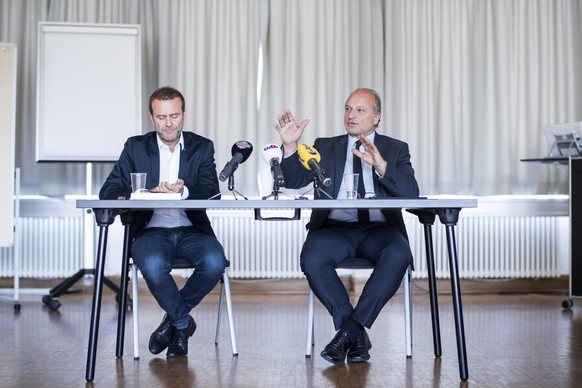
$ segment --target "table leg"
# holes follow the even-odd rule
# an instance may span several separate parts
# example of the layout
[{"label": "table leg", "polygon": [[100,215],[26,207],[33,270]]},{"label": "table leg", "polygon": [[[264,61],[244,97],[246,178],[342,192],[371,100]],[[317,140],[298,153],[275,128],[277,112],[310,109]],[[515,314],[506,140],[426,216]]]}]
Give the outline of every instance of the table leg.
[{"label": "table leg", "polygon": [[424,228],[425,245],[427,264],[428,279],[430,302],[434,351],[435,357],[441,357],[442,353],[439,312],[438,307],[438,300],[435,271],[434,258],[434,253],[432,233],[432,225],[434,224],[436,216],[433,210],[417,209],[408,209],[407,211],[418,216],[419,222],[423,224]]},{"label": "table leg", "polygon": [[96,221],[100,228],[99,233],[98,249],[96,258],[94,287],[91,317],[86,370],[86,381],[91,382],[94,378],[99,324],[105,264],[108,228],[113,222],[117,214],[116,211],[109,209],[94,209]]},{"label": "table leg", "polygon": [[118,307],[118,322],[117,331],[116,354],[117,359],[123,357],[125,326],[125,322],[127,307],[128,281],[128,273],[130,249],[131,229],[130,224],[126,224],[124,230],[123,250],[122,257],[121,277],[120,286],[120,299]]},{"label": "table leg", "polygon": [[437,212],[442,223],[446,225],[446,233],[448,250],[452,292],[455,322],[459,368],[461,380],[465,381],[469,378],[468,370],[466,349],[463,317],[460,285],[459,281],[458,266],[456,242],[455,238],[454,227],[458,221],[458,216],[461,209],[439,209]]},{"label": "table leg", "polygon": [[432,232],[432,225],[428,224],[424,224],[425,239],[425,243],[427,259],[427,264],[428,280],[430,300],[431,313],[434,351],[435,357],[441,357],[442,355],[441,335],[440,328],[440,322],[438,306],[438,298],[436,280],[434,260],[434,254]]},{"label": "table leg", "polygon": [[92,307],[88,348],[86,372],[86,381],[93,381],[94,377],[99,325],[100,312],[103,286],[103,277],[106,254],[106,245],[108,229],[108,226],[100,226],[98,249],[96,264],[96,270],[94,284],[94,289]]}]

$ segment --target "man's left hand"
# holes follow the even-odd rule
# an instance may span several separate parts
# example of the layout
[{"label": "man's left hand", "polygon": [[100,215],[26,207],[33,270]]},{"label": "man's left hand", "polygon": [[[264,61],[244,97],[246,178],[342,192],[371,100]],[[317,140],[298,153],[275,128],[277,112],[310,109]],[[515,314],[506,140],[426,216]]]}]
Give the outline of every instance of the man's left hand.
[{"label": "man's left hand", "polygon": [[176,192],[182,194],[184,190],[184,182],[182,179],[178,179],[176,182],[171,184],[167,182],[162,182],[156,187],[149,191],[154,192]]},{"label": "man's left hand", "polygon": [[360,152],[359,150],[354,148],[352,151],[353,153],[366,163],[373,166],[376,171],[382,176],[385,176],[386,171],[387,167],[387,162],[383,158],[375,145],[370,141],[363,135],[360,135],[358,138],[361,142],[364,147],[365,151],[364,153]]}]

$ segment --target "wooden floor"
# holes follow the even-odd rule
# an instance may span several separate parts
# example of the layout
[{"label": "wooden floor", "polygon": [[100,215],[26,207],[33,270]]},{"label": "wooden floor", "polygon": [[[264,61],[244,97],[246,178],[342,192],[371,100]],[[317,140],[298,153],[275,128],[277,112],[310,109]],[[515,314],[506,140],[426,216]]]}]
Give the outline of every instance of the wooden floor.
[{"label": "wooden floor", "polygon": [[62,296],[60,310],[52,311],[42,304],[39,296],[23,296],[21,312],[14,312],[11,298],[0,299],[0,387],[198,387],[554,387],[580,387],[582,383],[582,301],[575,299],[573,309],[565,312],[561,307],[564,293],[463,293],[463,306],[468,357],[469,381],[460,382],[450,294],[439,294],[443,350],[442,358],[434,358],[428,295],[415,279],[413,303],[414,345],[412,359],[405,356],[402,295],[398,294],[385,308],[369,333],[373,346],[369,363],[333,365],[320,358],[319,353],[334,333],[330,317],[317,302],[315,312],[315,345],[313,358],[305,359],[306,317],[307,294],[299,292],[258,293],[238,292],[233,293],[239,357],[232,356],[227,320],[222,321],[220,344],[214,345],[217,293],[210,294],[192,313],[199,326],[189,343],[191,352],[187,358],[167,360],[164,355],[154,356],[147,351],[148,335],[158,326],[163,314],[147,292],[140,293],[141,358],[133,359],[131,313],[128,317],[124,358],[115,358],[115,343],[117,311],[113,294],[106,289],[102,308],[95,378],[92,383],[85,383],[85,373],[92,289]]}]

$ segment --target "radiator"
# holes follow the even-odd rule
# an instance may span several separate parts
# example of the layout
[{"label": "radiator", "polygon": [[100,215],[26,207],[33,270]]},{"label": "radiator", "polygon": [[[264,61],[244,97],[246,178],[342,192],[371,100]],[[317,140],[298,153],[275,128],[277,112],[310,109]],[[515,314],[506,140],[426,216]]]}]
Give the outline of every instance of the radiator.
[{"label": "radiator", "polygon": [[[310,211],[302,211],[301,220],[283,221],[255,221],[254,216],[254,211],[208,212],[214,229],[225,250],[227,258],[231,260],[231,267],[229,275],[234,278],[299,278],[303,277],[299,264],[299,256],[301,247],[306,235],[305,225],[308,221]],[[291,211],[266,211],[261,215],[265,217],[292,217]]]},{"label": "radiator", "polygon": [[[20,251],[21,260],[20,277],[31,278],[62,278],[70,276],[83,267],[83,217],[21,217],[19,221]],[[0,277],[14,277],[14,256],[13,247],[1,247],[0,252]]]},{"label": "radiator", "polygon": [[[455,229],[459,264],[459,274],[461,278],[538,278],[559,276],[558,236],[565,231],[560,230],[559,216],[462,216]],[[299,267],[299,253],[306,234],[305,227],[310,211],[303,211],[299,221],[255,221],[252,211],[242,210],[208,211],[214,228],[231,262],[230,276],[234,278],[299,278],[304,277]],[[20,219],[21,261],[21,277],[32,278],[62,278],[70,276],[83,267],[83,217],[24,217]],[[404,212],[415,263],[414,278],[427,278],[423,226],[410,214]],[[449,278],[447,245],[444,228],[437,219],[432,229],[436,271],[437,278]],[[12,277],[14,272],[13,248],[0,248],[0,277]],[[114,261],[120,260],[121,246],[115,246],[110,228],[108,254],[108,266],[116,271],[121,266]]]},{"label": "radiator", "polygon": [[[455,229],[459,277],[467,279],[474,278],[543,278],[560,276],[559,256],[561,252],[559,248],[560,235],[570,233],[560,221],[560,217],[550,216],[480,216],[476,217],[461,217]],[[419,223],[415,217],[406,217],[405,219],[414,257],[415,269],[413,276],[419,278],[428,278],[423,225]],[[450,278],[445,227],[437,220],[432,228],[435,262],[435,271],[437,278]]]}]

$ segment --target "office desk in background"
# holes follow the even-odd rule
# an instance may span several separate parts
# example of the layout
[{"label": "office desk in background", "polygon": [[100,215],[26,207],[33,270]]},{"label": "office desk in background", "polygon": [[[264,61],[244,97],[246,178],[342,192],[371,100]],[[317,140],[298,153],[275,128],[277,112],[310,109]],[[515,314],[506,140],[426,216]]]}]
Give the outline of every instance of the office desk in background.
[{"label": "office desk in background", "polygon": [[[404,209],[415,215],[424,226],[429,280],[434,349],[436,358],[441,356],[440,327],[438,315],[438,308],[432,239],[432,226],[437,216],[446,229],[446,233],[455,323],[460,378],[464,381],[468,379],[468,372],[460,285],[459,284],[457,251],[454,227],[457,223],[461,209],[477,207],[477,199],[405,199],[396,198],[390,199],[338,200],[155,200],[77,200],[77,208],[93,209],[99,230],[99,237],[95,267],[95,276],[86,370],[86,381],[94,381],[96,355],[107,243],[108,228],[118,215],[134,211],[158,209],[254,209],[256,214],[263,209],[295,209],[295,215],[302,209],[352,209],[356,208],[377,209]],[[124,273],[127,274],[127,262],[123,259],[122,268],[122,288],[125,282]],[[118,322],[118,340],[123,337],[124,323]],[[120,298],[119,309],[124,309],[126,305],[126,298]],[[122,344],[118,344],[117,357],[122,357]],[[126,228],[124,250],[129,236]]]},{"label": "office desk in background", "polygon": [[569,193],[570,245],[569,298],[561,303],[564,309],[571,309],[573,305],[573,298],[578,298],[582,297],[582,239],[579,237],[582,236],[582,157],[561,156],[559,157],[550,157],[527,159],[521,159],[522,162],[533,162],[558,165],[563,165],[569,167]]}]

